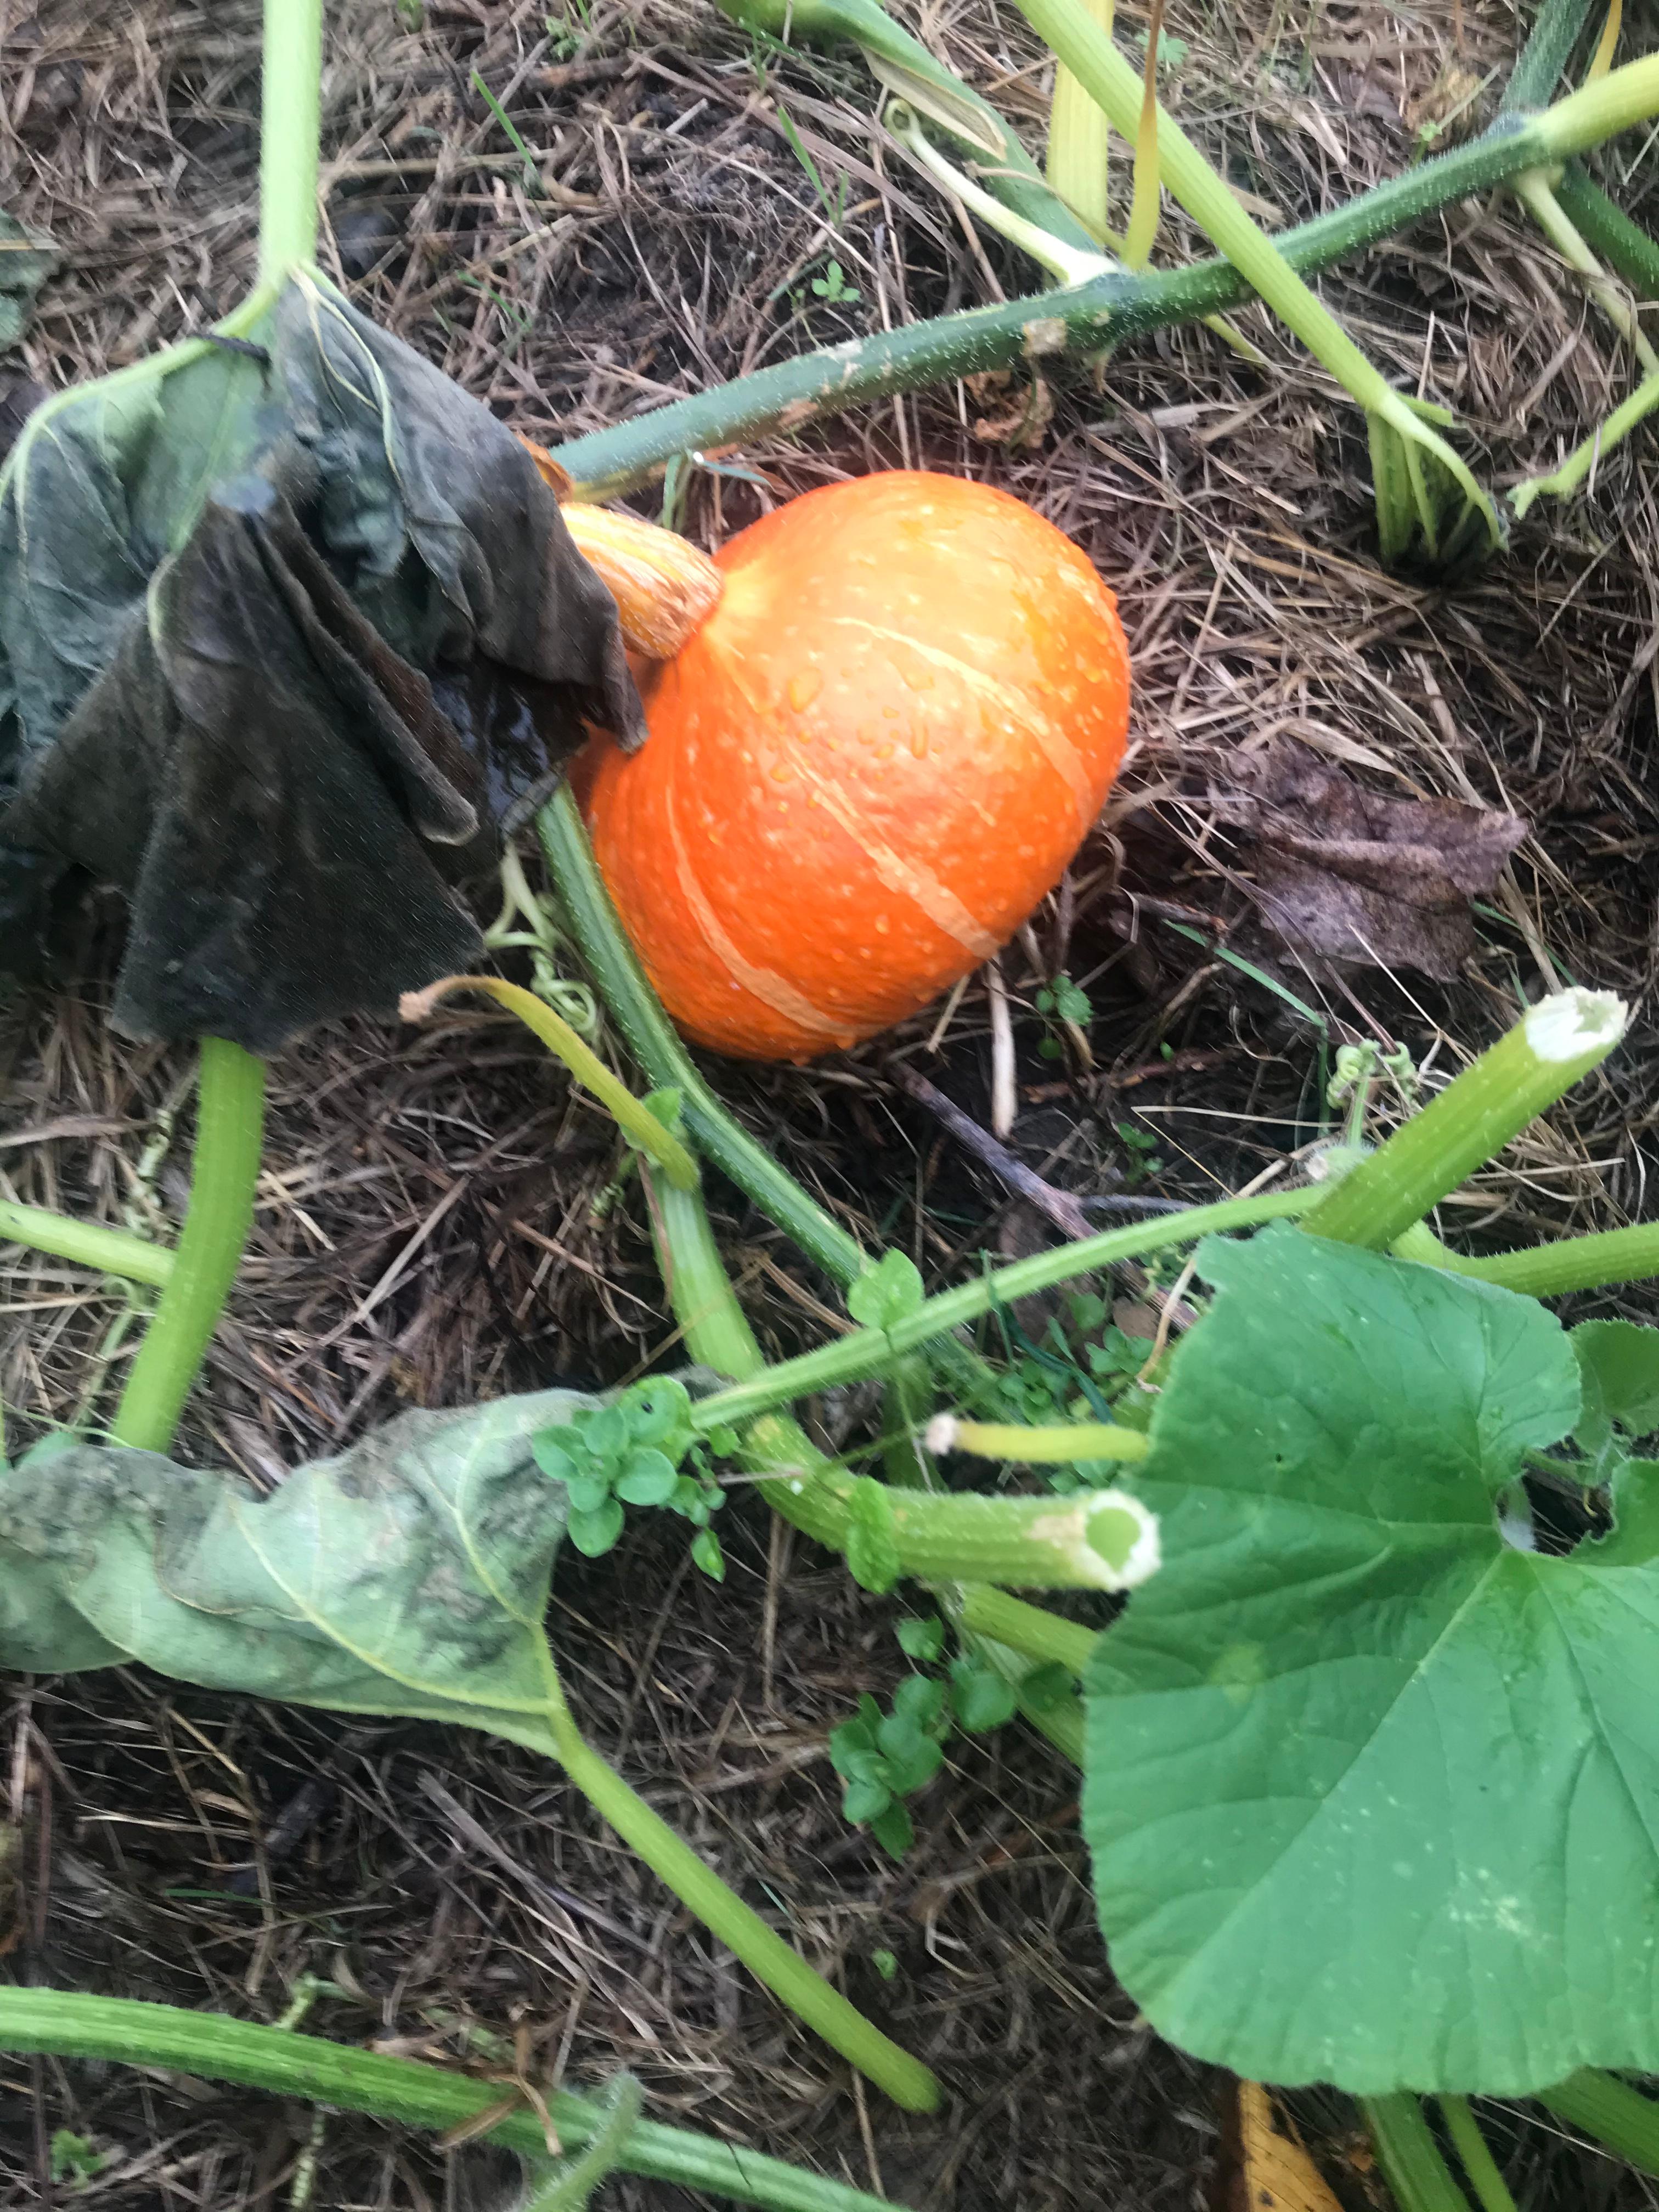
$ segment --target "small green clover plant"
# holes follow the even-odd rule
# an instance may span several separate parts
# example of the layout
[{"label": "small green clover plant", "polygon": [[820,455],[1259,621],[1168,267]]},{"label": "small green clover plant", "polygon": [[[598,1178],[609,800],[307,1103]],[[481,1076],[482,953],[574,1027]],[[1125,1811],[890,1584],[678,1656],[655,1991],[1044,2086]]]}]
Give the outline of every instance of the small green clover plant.
[{"label": "small green clover plant", "polygon": [[[842,1814],[854,1826],[866,1826],[891,1857],[902,1858],[915,1841],[915,1826],[905,1801],[933,1780],[944,1762],[944,1747],[956,1727],[970,1735],[986,1734],[1011,1720],[1016,1709],[1015,1689],[989,1662],[971,1651],[958,1656],[945,1674],[919,1671],[939,1667],[947,1634],[942,1619],[931,1616],[905,1618],[895,1628],[901,1647],[919,1666],[896,1686],[889,1714],[869,1692],[861,1696],[856,1715],[831,1731],[829,1747],[832,1764],[843,1782]],[[1064,1668],[1037,1668],[1032,1677],[1058,1675],[1060,1692],[1070,1686]],[[1052,1684],[1039,1684],[1039,1700]]]},{"label": "small green clover plant", "polygon": [[721,1430],[701,1440],[691,1429],[690,1396],[684,1385],[672,1377],[653,1377],[629,1388],[615,1401],[580,1413],[571,1421],[535,1437],[532,1447],[537,1463],[549,1478],[564,1484],[568,1502],[568,1534],[573,1545],[587,1557],[599,1557],[612,1549],[623,1533],[626,1506],[666,1509],[693,1524],[691,1559],[713,1580],[724,1580],[726,1561],[711,1520],[725,1500],[709,1461],[731,1450],[736,1440]]},{"label": "small green clover plant", "polygon": [[54,2130],[49,2142],[49,2170],[52,2181],[79,2191],[101,2172],[109,2161],[108,2154],[95,2150],[88,2138],[66,2127]]},{"label": "small green clover plant", "polygon": [[1034,1004],[1049,1028],[1036,1047],[1040,1056],[1049,1060],[1060,1060],[1065,1053],[1064,1033],[1067,1029],[1085,1033],[1092,1017],[1092,1004],[1086,992],[1063,972],[1036,993]]}]

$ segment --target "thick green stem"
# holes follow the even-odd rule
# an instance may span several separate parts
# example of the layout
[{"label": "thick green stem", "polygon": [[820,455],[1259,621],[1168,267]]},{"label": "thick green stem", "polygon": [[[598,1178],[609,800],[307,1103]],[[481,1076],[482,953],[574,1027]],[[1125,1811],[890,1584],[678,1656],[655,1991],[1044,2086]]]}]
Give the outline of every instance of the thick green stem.
[{"label": "thick green stem", "polygon": [[1573,222],[1544,173],[1531,171],[1515,181],[1514,190],[1556,250],[1583,279],[1587,289],[1610,323],[1632,348],[1644,373],[1659,375],[1659,356],[1645,336],[1626,297],[1606,274],[1591,247]]},{"label": "thick green stem", "polygon": [[878,2030],[755,1913],[584,1740],[550,1668],[547,1749],[559,1760],[570,1781],[671,1890],[797,2017],[907,2111],[935,2111],[942,2092],[931,2071]]},{"label": "thick green stem", "polygon": [[1533,118],[1528,126],[1540,142],[1545,163],[1561,162],[1652,117],[1659,108],[1659,56],[1649,56],[1613,70]]},{"label": "thick green stem", "polygon": [[1659,301],[1659,246],[1647,232],[1628,217],[1588,175],[1580,163],[1568,163],[1555,188],[1557,201],[1589,246],[1620,276],[1638,300]]},{"label": "thick green stem", "polygon": [[317,234],[323,0],[265,0],[263,52],[258,276],[260,289],[276,289],[293,267],[313,260]]},{"label": "thick green stem", "polygon": [[225,1039],[202,1039],[196,1146],[189,1205],[169,1280],[131,1371],[111,1432],[117,1443],[156,1452],[167,1451],[234,1281],[252,1221],[263,1132],[264,1063]]},{"label": "thick green stem", "polygon": [[865,1270],[868,1257],[858,1242],[811,1198],[731,1115],[701,1075],[663,1010],[627,939],[594,860],[574,795],[566,785],[541,809],[537,822],[544,854],[570,931],[612,1018],[654,1087],[678,1091],[682,1121],[699,1149],[835,1279],[848,1285]]},{"label": "thick green stem", "polygon": [[1398,2202],[1401,2212],[1469,2212],[1468,2200],[1457,2185],[1434,2140],[1417,2096],[1404,2093],[1382,2097],[1359,2099],[1385,2177]]},{"label": "thick green stem", "polygon": [[1500,106],[1504,113],[1546,107],[1558,86],[1589,12],[1589,0],[1543,0],[1521,56],[1507,85]]},{"label": "thick green stem", "polygon": [[[996,1581],[1029,1588],[1123,1589],[1151,1571],[1157,1560],[1156,1525],[1139,1502],[1107,1490],[1065,1498],[999,1497],[896,1489],[887,1493],[890,1534],[898,1573],[929,1583]],[[701,1362],[763,1389],[777,1370],[767,1368],[727,1279],[700,1194],[650,1179],[663,1279],[689,1351]],[[844,1550],[854,1535],[856,1480],[844,1467],[821,1453],[797,1423],[773,1407],[788,1401],[769,1393],[766,1406],[731,1419],[742,1431],[738,1462],[761,1480],[760,1492],[786,1519],[832,1548]],[[706,1430],[702,1407],[729,1400],[728,1391],[693,1407],[694,1417]],[[884,1340],[884,1331],[863,1332]]]},{"label": "thick green stem", "polygon": [[988,1586],[977,1586],[963,1593],[958,1613],[962,1626],[977,1635],[983,1636],[1041,1663],[1059,1663],[1080,1679],[1097,1637],[1096,1632]]},{"label": "thick green stem", "polygon": [[482,993],[515,1015],[605,1107],[630,1142],[680,1188],[694,1188],[697,1180],[696,1164],[680,1140],[621,1082],[564,1018],[537,994],[496,977],[453,975],[404,997],[399,1008],[404,1019],[416,1022],[427,1018],[440,999],[459,988]]},{"label": "thick green stem", "polygon": [[1451,2095],[1438,2099],[1443,2117],[1466,2176],[1483,2212],[1517,2212],[1515,2201],[1465,2097]]},{"label": "thick green stem", "polygon": [[1305,1188],[1201,1206],[1072,1243],[997,1270],[980,1279],[938,1295],[886,1328],[866,1328],[787,1362],[769,1367],[764,1374],[702,1401],[692,1408],[695,1420],[705,1429],[742,1421],[806,1395],[881,1371],[893,1358],[1031,1294],[1123,1261],[1199,1239],[1304,1213],[1326,1194],[1319,1188]]},{"label": "thick green stem", "polygon": [[[1249,216],[1229,185],[1161,107],[1156,114],[1158,173],[1161,181],[1261,297],[1316,356],[1368,415],[1380,417],[1410,447],[1431,453],[1456,482],[1468,503],[1485,511],[1492,543],[1500,536],[1497,518],[1482,490],[1459,456],[1389,384]],[[1144,94],[1143,80],[1078,0],[1017,0],[1022,12],[1127,138],[1134,142],[1140,130]]]},{"label": "thick green stem", "polygon": [[[165,2069],[436,2131],[456,2128],[500,2105],[504,2085],[286,2030],[163,2005],[47,1989],[0,1987],[0,2050]],[[886,2201],[764,2156],[678,2129],[641,2120],[631,2128],[617,2163],[625,2172],[775,2212],[878,2212]],[[594,2100],[554,2089],[544,2100],[561,2140],[573,2151],[585,2147],[602,2128],[605,2116]],[[532,2159],[547,2156],[543,2121],[529,2102],[489,2130],[488,2139]]]},{"label": "thick green stem", "polygon": [[15,1243],[46,1253],[100,1273],[162,1287],[171,1279],[176,1261],[173,1250],[130,1234],[29,1206],[0,1201],[0,1243]]},{"label": "thick green stem", "polygon": [[1538,1298],[1548,1298],[1659,1276],[1659,1224],[1638,1224],[1616,1231],[1588,1234],[1488,1255],[1469,1256],[1453,1252],[1419,1224],[1391,1246],[1396,1255]]},{"label": "thick green stem", "polygon": [[927,1434],[929,1448],[940,1453],[952,1451],[1027,1465],[1067,1465],[1097,1460],[1138,1461],[1146,1456],[1151,1446],[1145,1432],[1113,1424],[1076,1422],[1039,1426],[1017,1424],[966,1421],[948,1414],[937,1417]]},{"label": "thick green stem", "polygon": [[[908,325],[846,347],[812,353],[625,421],[557,449],[582,498],[610,498],[649,480],[678,454],[731,445],[884,397],[975,372],[1017,365],[1036,346],[1090,353],[1145,331],[1203,317],[1249,299],[1252,287],[1226,260],[1215,260],[1154,276],[1108,275],[1082,286]],[[1480,138],[1419,165],[1340,208],[1276,236],[1273,245],[1291,269],[1304,275],[1322,270],[1449,204],[1480,193],[1562,155],[1544,133],[1543,118],[1510,113]],[[1593,90],[1599,92],[1626,73],[1619,70]],[[809,29],[798,6],[793,15],[798,28]]]},{"label": "thick green stem", "polygon": [[1606,1057],[1625,1033],[1626,1006],[1610,994],[1572,989],[1544,1000],[1389,1139],[1330,1188],[1304,1223],[1309,1232],[1375,1249],[1391,1244]]},{"label": "thick green stem", "polygon": [[[539,811],[538,826],[545,860],[562,909],[562,918],[615,1023],[656,1088],[677,1091],[682,1124],[699,1150],[838,1285],[849,1287],[871,1263],[863,1248],[744,1130],[702,1076],[662,1007],[629,942],[594,859],[575,798],[566,785]],[[936,1347],[934,1358],[963,1401],[982,1406],[996,1402],[994,1380],[965,1348],[947,1343]]]},{"label": "thick green stem", "polygon": [[1584,2069],[1549,2090],[1537,2093],[1537,2101],[1569,2124],[1599,2140],[1617,2155],[1649,2175],[1659,2175],[1659,2100],[1648,2097],[1607,2073]]}]

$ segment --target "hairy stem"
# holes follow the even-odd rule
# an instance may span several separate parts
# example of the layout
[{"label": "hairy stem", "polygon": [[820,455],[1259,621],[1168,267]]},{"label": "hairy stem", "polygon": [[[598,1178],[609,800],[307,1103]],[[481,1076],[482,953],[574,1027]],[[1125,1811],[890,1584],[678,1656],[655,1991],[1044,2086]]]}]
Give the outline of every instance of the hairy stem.
[{"label": "hairy stem", "polygon": [[[874,336],[854,345],[805,355],[708,392],[659,408],[559,447],[556,457],[574,480],[576,496],[609,498],[650,479],[673,457],[691,451],[721,447],[889,395],[974,372],[1018,364],[1033,345],[1089,353],[1147,331],[1202,317],[1249,299],[1251,284],[1224,258],[1153,276],[1107,275],[1080,287],[959,313]],[[1481,137],[1424,162],[1341,207],[1275,236],[1272,244],[1291,270],[1304,275],[1317,271],[1435,211],[1596,142],[1599,122],[1624,112],[1616,101],[1570,118],[1576,144],[1559,146],[1540,117],[1507,112]],[[813,11],[795,5],[792,21],[810,36]],[[1628,75],[1620,69],[1590,90],[1601,94]],[[1644,96],[1659,110],[1659,91],[1648,91]]]},{"label": "hairy stem", "polygon": [[1080,1679],[1096,1640],[1096,1632],[991,1587],[979,1586],[963,1593],[959,1610],[962,1626],[1042,1663],[1058,1663]]},{"label": "hairy stem", "polygon": [[[165,2069],[434,2130],[450,2130],[501,2104],[502,2084],[275,2027],[159,2004],[40,1988],[0,1987],[0,2049]],[[886,2201],[712,2138],[641,2120],[630,2129],[616,2162],[623,2171],[774,2212],[878,2212]],[[572,2150],[586,2146],[605,2124],[598,2100],[555,2089],[545,2100],[560,2138]],[[546,2159],[543,2121],[527,2105],[488,2130],[488,2139],[528,2157]]]},{"label": "hairy stem", "polygon": [[1639,301],[1659,301],[1659,246],[1647,232],[1628,217],[1589,176],[1581,164],[1576,161],[1567,164],[1555,188],[1557,201],[1589,246],[1618,274]]},{"label": "hairy stem", "polygon": [[703,1079],[669,1020],[627,939],[592,854],[574,795],[563,785],[538,815],[538,830],[548,868],[572,935],[612,1018],[654,1087],[678,1091],[682,1120],[702,1154],[717,1166],[836,1281],[849,1285],[868,1264],[866,1252],[738,1122]]},{"label": "hairy stem", "polygon": [[696,1403],[693,1419],[703,1430],[744,1420],[799,1397],[881,1371],[896,1358],[1026,1296],[1116,1263],[1185,1243],[1304,1213],[1326,1194],[1320,1188],[1305,1188],[1197,1207],[1063,1245],[994,1271],[981,1279],[939,1294],[885,1329],[867,1328],[765,1370],[763,1374]]},{"label": "hairy stem", "polygon": [[1438,2100],[1444,2123],[1465,2173],[1483,2212],[1517,2212],[1515,2201],[1465,2097],[1446,2094]]},{"label": "hairy stem", "polygon": [[317,239],[323,0],[265,0],[263,51],[258,276],[259,289],[275,289],[295,265],[310,263],[314,256]]},{"label": "hairy stem", "polygon": [[118,1443],[158,1452],[167,1450],[236,1273],[252,1224],[263,1135],[264,1072],[264,1062],[225,1039],[202,1039],[196,1146],[189,1202],[169,1280],[129,1375],[111,1432]]},{"label": "hairy stem", "polygon": [[[1120,1588],[1142,1577],[1157,1555],[1152,1520],[1138,1502],[1111,1491],[1080,1492],[1066,1499],[988,1496],[894,1488],[890,1494],[890,1533],[900,1574],[932,1583],[996,1581],[1030,1588]],[[665,1284],[688,1347],[700,1362],[763,1387],[770,1375],[732,1290],[699,1193],[680,1191],[651,1179],[654,1224]],[[739,1462],[757,1476],[762,1494],[784,1517],[831,1548],[845,1550],[854,1534],[855,1480],[845,1468],[820,1452],[797,1423],[773,1407],[787,1401],[775,1396],[768,1406],[732,1421],[741,1429]],[[733,1395],[727,1391],[692,1408],[702,1426],[702,1406],[722,1403]]]},{"label": "hairy stem", "polygon": [[694,1188],[697,1180],[696,1164],[680,1140],[615,1075],[563,1018],[532,993],[499,978],[454,975],[403,997],[400,1010],[405,1021],[424,1020],[441,997],[460,988],[486,994],[518,1018],[605,1107],[629,1139],[679,1188]]},{"label": "hairy stem", "polygon": [[1584,279],[1584,286],[1616,331],[1630,345],[1644,373],[1659,374],[1659,356],[1644,333],[1627,298],[1608,277],[1589,244],[1568,215],[1544,173],[1533,171],[1515,180],[1514,191],[1558,252]]},{"label": "hairy stem", "polygon": [[1614,2076],[1597,2069],[1583,2069],[1553,2088],[1537,2093],[1537,2101],[1567,2124],[1596,2138],[1620,2157],[1649,2175],[1659,2175],[1659,2101],[1646,2096]]},{"label": "hairy stem", "polygon": [[0,1202],[0,1243],[13,1243],[46,1253],[96,1272],[163,1288],[172,1278],[176,1261],[173,1250],[131,1234],[30,1206]]},{"label": "hairy stem", "polygon": [[1509,114],[1547,106],[1556,89],[1589,14],[1589,0],[1542,0],[1524,47],[1503,96],[1501,111]]},{"label": "hairy stem", "polygon": [[575,1722],[549,1660],[547,1743],[574,1785],[672,1891],[793,2014],[907,2111],[932,2112],[940,2100],[940,2087],[933,2074],[871,2023],[753,1911],[586,1742]]},{"label": "hairy stem", "polygon": [[1387,2096],[1358,2100],[1386,2178],[1402,2212],[1469,2212],[1468,2200],[1457,2185],[1430,2130],[1419,2098],[1406,2092]]},{"label": "hairy stem", "polygon": [[1373,1248],[1390,1245],[1605,1058],[1624,1035],[1626,1008],[1613,994],[1571,989],[1544,1000],[1381,1146],[1331,1188],[1304,1223],[1309,1232]]},{"label": "hairy stem", "polygon": [[[1495,510],[1460,457],[1385,380],[1342,325],[1304,282],[1293,265],[1249,217],[1233,191],[1164,111],[1154,107],[1158,176],[1251,287],[1339,381],[1366,414],[1382,418],[1407,446],[1431,453],[1460,487],[1467,501],[1485,512],[1492,544],[1500,537]],[[1145,150],[1148,137],[1140,131],[1146,86],[1152,84],[1156,52],[1149,52],[1146,84],[1077,0],[1017,0],[1032,26],[1097,100],[1119,131]],[[1426,527],[1432,539],[1432,516],[1421,500]]]}]

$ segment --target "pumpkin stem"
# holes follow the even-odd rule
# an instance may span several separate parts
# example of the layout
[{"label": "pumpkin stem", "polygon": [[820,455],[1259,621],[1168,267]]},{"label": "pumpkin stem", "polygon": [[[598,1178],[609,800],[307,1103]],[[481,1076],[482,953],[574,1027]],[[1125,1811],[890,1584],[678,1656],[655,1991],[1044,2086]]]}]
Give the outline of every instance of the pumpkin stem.
[{"label": "pumpkin stem", "polygon": [[623,637],[630,648],[655,661],[672,659],[714,611],[722,594],[725,581],[711,559],[678,534],[627,513],[569,501],[572,480],[550,452],[527,440],[521,440],[543,477],[560,499],[562,518],[578,548],[616,599]]}]

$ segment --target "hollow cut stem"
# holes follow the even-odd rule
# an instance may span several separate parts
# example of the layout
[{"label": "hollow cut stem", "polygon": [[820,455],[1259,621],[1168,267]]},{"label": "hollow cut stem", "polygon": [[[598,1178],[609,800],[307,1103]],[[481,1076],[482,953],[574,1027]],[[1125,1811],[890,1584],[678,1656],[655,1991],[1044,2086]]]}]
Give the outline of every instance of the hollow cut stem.
[{"label": "hollow cut stem", "polygon": [[224,1038],[202,1039],[196,1146],[186,1216],[167,1284],[133,1364],[110,1432],[118,1443],[157,1452],[167,1451],[232,1285],[252,1225],[263,1134],[264,1063]]},{"label": "hollow cut stem", "polygon": [[1542,1000],[1378,1149],[1330,1188],[1304,1223],[1309,1232],[1375,1249],[1391,1244],[1606,1057],[1624,1035],[1627,1010],[1613,994],[1572,988]]},{"label": "hollow cut stem", "polygon": [[[996,1497],[894,1487],[885,1493],[888,1526],[897,1573],[929,1583],[984,1581],[1034,1589],[1126,1588],[1151,1571],[1157,1559],[1156,1525],[1139,1502],[1112,1491],[1079,1492],[1067,1498]],[[776,1370],[768,1369],[732,1291],[699,1193],[680,1191],[649,1178],[655,1231],[664,1279],[688,1349],[700,1362],[763,1389]],[[831,1548],[845,1551],[854,1534],[856,1480],[845,1467],[819,1451],[799,1425],[776,1408],[787,1399],[768,1392],[768,1402],[746,1416],[730,1417],[740,1431],[738,1462],[759,1478],[762,1495],[784,1518]],[[693,1406],[693,1418],[703,1430],[726,1423],[703,1421],[703,1407],[731,1399],[730,1390]]]}]

